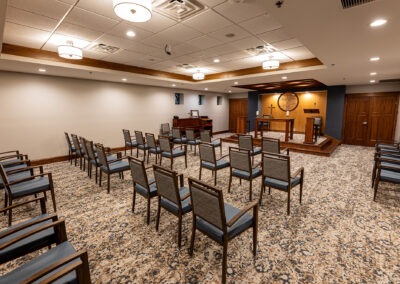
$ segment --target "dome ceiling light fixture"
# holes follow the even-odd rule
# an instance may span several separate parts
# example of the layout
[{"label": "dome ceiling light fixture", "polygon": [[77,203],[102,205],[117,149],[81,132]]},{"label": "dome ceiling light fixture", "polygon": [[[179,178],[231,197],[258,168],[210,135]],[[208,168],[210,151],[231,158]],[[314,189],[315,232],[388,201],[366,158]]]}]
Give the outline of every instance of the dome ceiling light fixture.
[{"label": "dome ceiling light fixture", "polygon": [[67,41],[66,45],[64,45],[58,46],[58,53],[60,57],[67,59],[75,60],[79,60],[83,58],[82,48],[81,50],[80,48],[73,46],[73,41]]},{"label": "dome ceiling light fixture", "polygon": [[262,67],[263,69],[267,70],[278,69],[280,65],[280,62],[278,60],[274,60],[272,56],[270,56],[270,57],[267,61],[263,62]]},{"label": "dome ceiling light fixture", "polygon": [[114,10],[117,16],[127,21],[134,22],[146,22],[150,20],[152,16],[152,0],[113,0],[113,4]]},{"label": "dome ceiling light fixture", "polygon": [[202,71],[201,73],[199,69],[197,72],[192,75],[193,79],[196,80],[204,80],[205,76],[205,75]]}]

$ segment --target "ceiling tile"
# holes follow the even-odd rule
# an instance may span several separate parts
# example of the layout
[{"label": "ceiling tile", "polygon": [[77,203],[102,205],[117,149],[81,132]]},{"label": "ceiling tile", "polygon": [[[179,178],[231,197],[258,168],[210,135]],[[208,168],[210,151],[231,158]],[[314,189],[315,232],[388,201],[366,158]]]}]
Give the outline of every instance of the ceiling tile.
[{"label": "ceiling tile", "polygon": [[83,57],[85,58],[89,58],[93,59],[102,60],[107,56],[107,54],[95,52],[87,50],[83,50]]},{"label": "ceiling tile", "polygon": [[46,16],[58,20],[62,18],[71,6],[71,5],[55,0],[33,0],[35,1],[29,0],[8,0],[8,6],[17,8],[32,12],[41,15]]},{"label": "ceiling tile", "polygon": [[233,45],[231,44],[222,44],[205,50],[204,51],[205,54],[210,56],[205,57],[207,58],[213,56],[218,56],[234,52],[239,50]]},{"label": "ceiling tile", "polygon": [[196,46],[200,49],[206,49],[218,45],[222,43],[218,40],[213,38],[206,35],[203,36],[199,37],[198,37],[187,42],[188,44]]},{"label": "ceiling tile", "polygon": [[[218,30],[209,34],[212,37],[223,42],[230,42],[252,36],[249,33],[237,25],[232,25]],[[234,34],[234,36],[232,37],[227,37],[226,35],[228,34]]]},{"label": "ceiling tile", "polygon": [[80,0],[77,5],[77,7],[84,9],[109,18],[120,21],[123,20],[117,16],[114,11],[113,6],[113,2],[110,0]]},{"label": "ceiling tile", "polygon": [[223,62],[234,60],[238,60],[242,58],[248,57],[249,55],[249,54],[243,51],[238,51],[236,52],[230,53],[223,55],[219,56],[220,61]]},{"label": "ceiling tile", "polygon": [[118,47],[122,49],[127,49],[132,45],[132,41],[127,39],[125,39],[107,34],[103,34],[101,37],[96,40],[97,43],[101,43],[112,46]]},{"label": "ceiling tile", "polygon": [[258,16],[267,13],[266,8],[267,4],[264,2],[268,2],[265,0],[255,0],[251,1],[245,1],[242,3],[232,3],[231,1],[227,1],[217,6],[213,9],[225,17],[235,22],[241,22]]},{"label": "ceiling tile", "polygon": [[280,41],[282,41],[293,38],[292,36],[288,35],[288,34],[284,28],[280,28],[280,29],[275,30],[264,33],[258,35],[258,37],[265,41],[267,43],[272,43]]},{"label": "ceiling tile", "polygon": [[177,24],[177,22],[164,16],[157,13],[157,12],[153,11],[152,13],[152,17],[148,22],[142,23],[129,23],[132,24],[138,27],[151,32],[156,33],[168,28],[176,24]]},{"label": "ceiling tile", "polygon": [[139,58],[143,55],[141,54],[124,50],[120,50],[120,51],[114,54],[109,55],[103,59],[106,61],[123,64],[128,64],[128,62],[137,58]]},{"label": "ceiling tile", "polygon": [[302,46],[302,44],[296,39],[291,39],[287,40],[276,42],[272,45],[279,50],[284,50],[292,48],[294,48]]},{"label": "ceiling tile", "polygon": [[111,30],[119,22],[109,18],[78,8],[74,8],[71,12],[66,18],[65,21],[69,23],[77,25],[94,30],[103,32],[107,32]]},{"label": "ceiling tile", "polygon": [[231,22],[212,10],[208,10],[196,16],[192,17],[182,23],[204,33],[209,33],[217,30],[224,27],[232,25],[232,22]]},{"label": "ceiling tile", "polygon": [[4,43],[19,45],[32,48],[40,48],[43,43],[47,40],[51,33],[45,31],[24,26],[8,22],[6,21],[4,31],[4,37],[3,39]]},{"label": "ceiling tile", "polygon": [[259,34],[270,31],[278,29],[282,27],[282,25],[275,20],[271,15],[265,15],[265,14],[240,23],[240,27],[241,26],[253,34]]},{"label": "ceiling tile", "polygon": [[200,48],[196,46],[185,43],[183,43],[173,47],[172,50],[172,55],[176,56],[180,56],[195,52],[200,50]]},{"label": "ceiling tile", "polygon": [[172,46],[172,47],[186,41],[188,41],[194,38],[202,35],[201,33],[181,24],[176,25],[171,27],[144,40],[143,39],[143,43],[151,45],[159,48],[164,47],[166,43]]},{"label": "ceiling tile", "polygon": [[65,22],[64,22],[58,27],[57,32],[59,34],[61,34],[73,37],[75,37],[89,41],[93,41],[100,37],[103,33],[98,31],[96,31],[79,26],[75,25]]},{"label": "ceiling tile", "polygon": [[298,48],[289,49],[282,51],[282,53],[291,58],[295,60],[301,60],[305,59],[314,58],[315,56],[305,47],[296,47]]},{"label": "ceiling tile", "polygon": [[[135,26],[131,25],[126,22],[122,22],[117,25],[109,32],[107,33],[109,34],[123,38],[130,40],[139,41],[143,40],[153,35],[153,33],[142,29]],[[133,37],[129,37],[126,35],[127,31],[131,31],[135,32],[136,35]]]},{"label": "ceiling tile", "polygon": [[234,46],[239,50],[245,50],[249,48],[253,48],[265,44],[263,41],[253,36],[229,43]]},{"label": "ceiling tile", "polygon": [[52,31],[57,26],[58,22],[57,20],[44,16],[29,12],[19,9],[11,7],[8,7],[6,15],[6,20],[13,23],[22,25],[46,31]]},{"label": "ceiling tile", "polygon": [[198,0],[202,3],[207,6],[211,8],[220,4],[226,1],[227,0]]},{"label": "ceiling tile", "polygon": [[147,45],[144,44],[140,42],[135,41],[131,41],[131,44],[127,50],[130,51],[146,54],[150,55],[153,54],[153,55],[158,57],[156,54],[163,52],[163,49],[161,52],[160,49]]}]

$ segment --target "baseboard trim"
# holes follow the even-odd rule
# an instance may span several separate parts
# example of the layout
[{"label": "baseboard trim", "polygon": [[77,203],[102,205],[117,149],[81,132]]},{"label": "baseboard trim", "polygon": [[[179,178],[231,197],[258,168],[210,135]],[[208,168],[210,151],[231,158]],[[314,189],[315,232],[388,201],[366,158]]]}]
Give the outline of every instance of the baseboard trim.
[{"label": "baseboard trim", "polygon": [[228,133],[231,131],[229,130],[223,130],[225,131],[221,131],[213,132],[213,135],[224,134],[224,133]]}]

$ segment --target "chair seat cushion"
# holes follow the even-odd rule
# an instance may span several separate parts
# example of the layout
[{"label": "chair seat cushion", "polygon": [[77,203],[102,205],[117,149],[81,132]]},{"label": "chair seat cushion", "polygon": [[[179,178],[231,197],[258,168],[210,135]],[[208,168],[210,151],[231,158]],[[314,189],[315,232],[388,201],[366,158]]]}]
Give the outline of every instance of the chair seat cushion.
[{"label": "chair seat cushion", "polygon": [[187,144],[188,143],[190,145],[198,145],[200,142],[200,140],[198,139],[194,140],[188,140]]},{"label": "chair seat cushion", "polygon": [[[280,189],[284,190],[288,190],[288,184],[287,182],[271,178],[266,177],[264,180],[264,184],[271,187]],[[291,186],[292,188],[297,185],[300,184],[301,179],[300,176],[298,176],[294,178],[291,178]]]},{"label": "chair seat cushion", "polygon": [[[20,283],[24,280],[32,276],[36,273],[65,258],[77,252],[73,247],[70,242],[66,241],[49,250],[5,275],[0,278],[0,283]],[[77,283],[76,272],[72,271],[66,275],[56,281],[51,283]],[[33,283],[37,283],[42,281],[52,275],[63,269],[78,260],[75,260],[71,262],[56,269],[44,277]]]},{"label": "chair seat cushion", "polygon": [[261,148],[257,147],[255,147],[251,152],[250,150],[250,154],[254,156],[255,155],[261,154]]},{"label": "chair seat cushion", "polygon": [[[23,239],[11,245],[4,249],[0,250],[0,255],[1,263],[7,262],[20,256],[25,255],[27,251],[33,251],[55,243],[56,240],[53,228],[49,228],[45,230]],[[0,245],[7,243],[7,242],[34,230],[45,225],[50,224],[53,220],[46,220],[44,221],[21,230],[0,239]],[[48,214],[43,214],[45,215],[38,216],[34,218],[10,227],[0,233],[10,232],[9,231],[22,226],[44,218],[48,216]]]},{"label": "chair seat cushion", "polygon": [[[253,217],[250,213],[246,213],[238,219],[231,227],[227,227],[228,239],[230,239],[234,237],[253,225]],[[223,241],[223,231],[211,224],[201,218],[197,217],[196,222],[196,227],[200,230],[207,233],[215,239],[221,242]],[[226,220],[228,222],[233,219],[235,215],[241,211],[241,210],[229,204],[226,203],[224,204]]]},{"label": "chair seat cushion", "polygon": [[160,147],[155,147],[157,148],[149,148],[149,152],[152,153],[157,154],[161,153]]},{"label": "chair seat cushion", "polygon": [[217,140],[218,141],[213,141],[210,143],[214,145],[214,147],[220,147],[221,145],[220,139],[219,141]]},{"label": "chair seat cushion", "polygon": [[[148,180],[149,183],[153,182],[149,187],[150,191],[150,197],[156,196],[157,194],[157,190],[156,183],[154,182],[154,178],[152,178]],[[136,183],[134,189],[143,196],[146,197],[148,196],[148,190],[144,187]]]},{"label": "chair seat cushion", "polygon": [[[28,170],[26,171],[21,172],[14,174],[8,175],[7,177],[9,182],[17,181],[17,180],[25,178],[31,176],[31,172]],[[0,176],[0,189],[3,188],[4,188],[4,184]]]},{"label": "chair seat cushion", "polygon": [[[387,166],[394,168],[397,168],[397,170],[398,171],[400,171],[400,164],[388,162],[383,161],[381,162],[382,168],[383,169],[384,169],[386,165]],[[396,170],[392,169],[387,169],[390,171],[396,171]],[[379,168],[375,169],[378,170],[378,169]]]},{"label": "chair seat cushion", "polygon": [[400,183],[400,173],[398,172],[386,170],[382,169],[381,171],[380,178],[381,181],[387,181],[396,183]]},{"label": "chair seat cushion", "polygon": [[173,141],[175,143],[186,143],[187,141],[188,140],[184,137],[180,138],[174,138]]},{"label": "chair seat cushion", "polygon": [[125,171],[130,169],[129,163],[125,161],[121,160],[120,161],[112,162],[114,163],[109,163],[109,172],[107,170],[107,169],[103,164],[100,168],[103,172],[114,173],[119,172]]},{"label": "chair seat cushion", "polygon": [[[172,153],[172,156],[175,157],[183,156],[185,155],[185,151],[184,150],[174,149]],[[169,152],[162,152],[162,156],[171,158],[171,153]]]},{"label": "chair seat cushion", "polygon": [[[160,205],[164,208],[176,214],[180,213],[179,212],[179,210],[178,205],[173,202],[172,202],[165,198],[161,198],[161,202]],[[181,201],[182,211],[182,213],[185,213],[191,211],[192,208],[190,204],[191,199],[190,196]],[[182,198],[189,193],[189,188],[185,187],[181,187],[179,190],[180,198]]]},{"label": "chair seat cushion", "polygon": [[388,155],[381,155],[381,158],[394,160],[396,161],[400,161],[400,157]]},{"label": "chair seat cushion", "polygon": [[18,169],[26,168],[27,166],[27,164],[23,163],[25,164],[20,164],[6,167],[4,168],[8,171],[10,171]]},{"label": "chair seat cushion", "polygon": [[11,193],[13,198],[36,193],[46,190],[50,190],[50,183],[47,177],[36,177],[36,178],[16,184],[10,186]]},{"label": "chair seat cushion", "polygon": [[[107,155],[109,156],[106,156],[107,161],[109,162],[117,160],[117,157],[112,155]],[[91,162],[91,164],[95,165],[97,164],[95,163],[100,164],[99,160],[100,159],[96,158],[96,162],[93,160],[89,161]]]},{"label": "chair seat cushion", "polygon": [[387,149],[397,150],[398,153],[400,150],[397,146],[393,145],[379,144],[374,145],[376,146],[380,146],[378,147],[386,150]]},{"label": "chair seat cushion", "polygon": [[147,150],[149,148],[147,144],[143,145],[138,145],[138,148],[141,149],[146,149]]},{"label": "chair seat cushion", "polygon": [[220,169],[225,168],[230,166],[230,165],[229,161],[223,160],[225,159],[221,159],[216,162],[216,166],[209,162],[206,162],[202,161],[202,167],[204,167],[212,170],[216,169]]},{"label": "chair seat cushion", "polygon": [[0,163],[1,165],[2,163],[3,167],[7,168],[7,166],[4,166],[4,164],[14,163],[22,161],[19,159],[12,159],[14,160],[9,160],[1,161]]},{"label": "chair seat cushion", "polygon": [[138,145],[136,141],[132,141],[130,142],[126,142],[125,145],[129,147],[137,147]]},{"label": "chair seat cushion", "polygon": [[[235,169],[233,170],[232,171],[232,175],[238,177],[248,179],[250,179],[250,173],[245,171]],[[257,167],[252,169],[252,178],[257,178],[255,177],[261,176],[262,173],[260,169]]]}]

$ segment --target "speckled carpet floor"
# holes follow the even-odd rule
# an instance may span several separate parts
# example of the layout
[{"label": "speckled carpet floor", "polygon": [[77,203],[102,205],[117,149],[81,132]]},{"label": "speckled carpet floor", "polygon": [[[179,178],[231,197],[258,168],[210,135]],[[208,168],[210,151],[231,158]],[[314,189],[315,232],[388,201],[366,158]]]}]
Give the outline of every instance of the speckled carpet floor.
[{"label": "speckled carpet floor", "polygon": [[[382,183],[376,202],[372,201],[373,191],[370,185],[370,175],[372,167],[373,148],[341,145],[330,158],[291,153],[293,173],[300,165],[305,167],[303,205],[299,204],[298,187],[294,190],[290,217],[286,215],[286,193],[274,190],[270,196],[265,194],[259,214],[259,238],[257,255],[254,260],[251,250],[252,240],[251,229],[229,243],[228,252],[228,270],[227,281],[231,283],[400,283],[400,186]],[[112,178],[111,194],[106,194],[106,187],[101,188],[82,171],[66,162],[45,165],[45,171],[53,171],[59,215],[66,219],[68,236],[75,248],[88,250],[92,282],[97,283],[219,283],[221,275],[222,247],[200,233],[196,234],[194,257],[188,255],[192,217],[190,213],[185,216],[183,222],[183,239],[181,251],[177,246],[177,218],[162,210],[159,233],[155,231],[156,199],[151,204],[151,222],[148,227],[145,222],[146,204],[144,197],[137,197],[135,214],[131,212],[132,198],[132,185],[130,174],[125,174],[125,180],[121,180],[116,176]],[[218,172],[218,186],[224,189],[224,200],[242,209],[248,202],[248,184],[245,180],[240,187],[238,179],[234,180],[231,193],[227,194],[229,168]],[[183,159],[176,160],[176,169],[186,176],[198,177],[199,159],[189,151],[188,169],[184,169]],[[30,259],[36,254],[31,254],[0,267],[0,273],[3,274]],[[39,214],[38,206],[25,208],[14,216],[16,221]],[[260,190],[260,177],[254,183],[254,198],[258,197]],[[204,180],[212,182],[211,172],[206,171]],[[3,229],[6,224],[6,218],[1,215],[0,220]],[[224,154],[227,154],[229,144],[224,144]],[[47,208],[52,209],[50,201]]]}]

